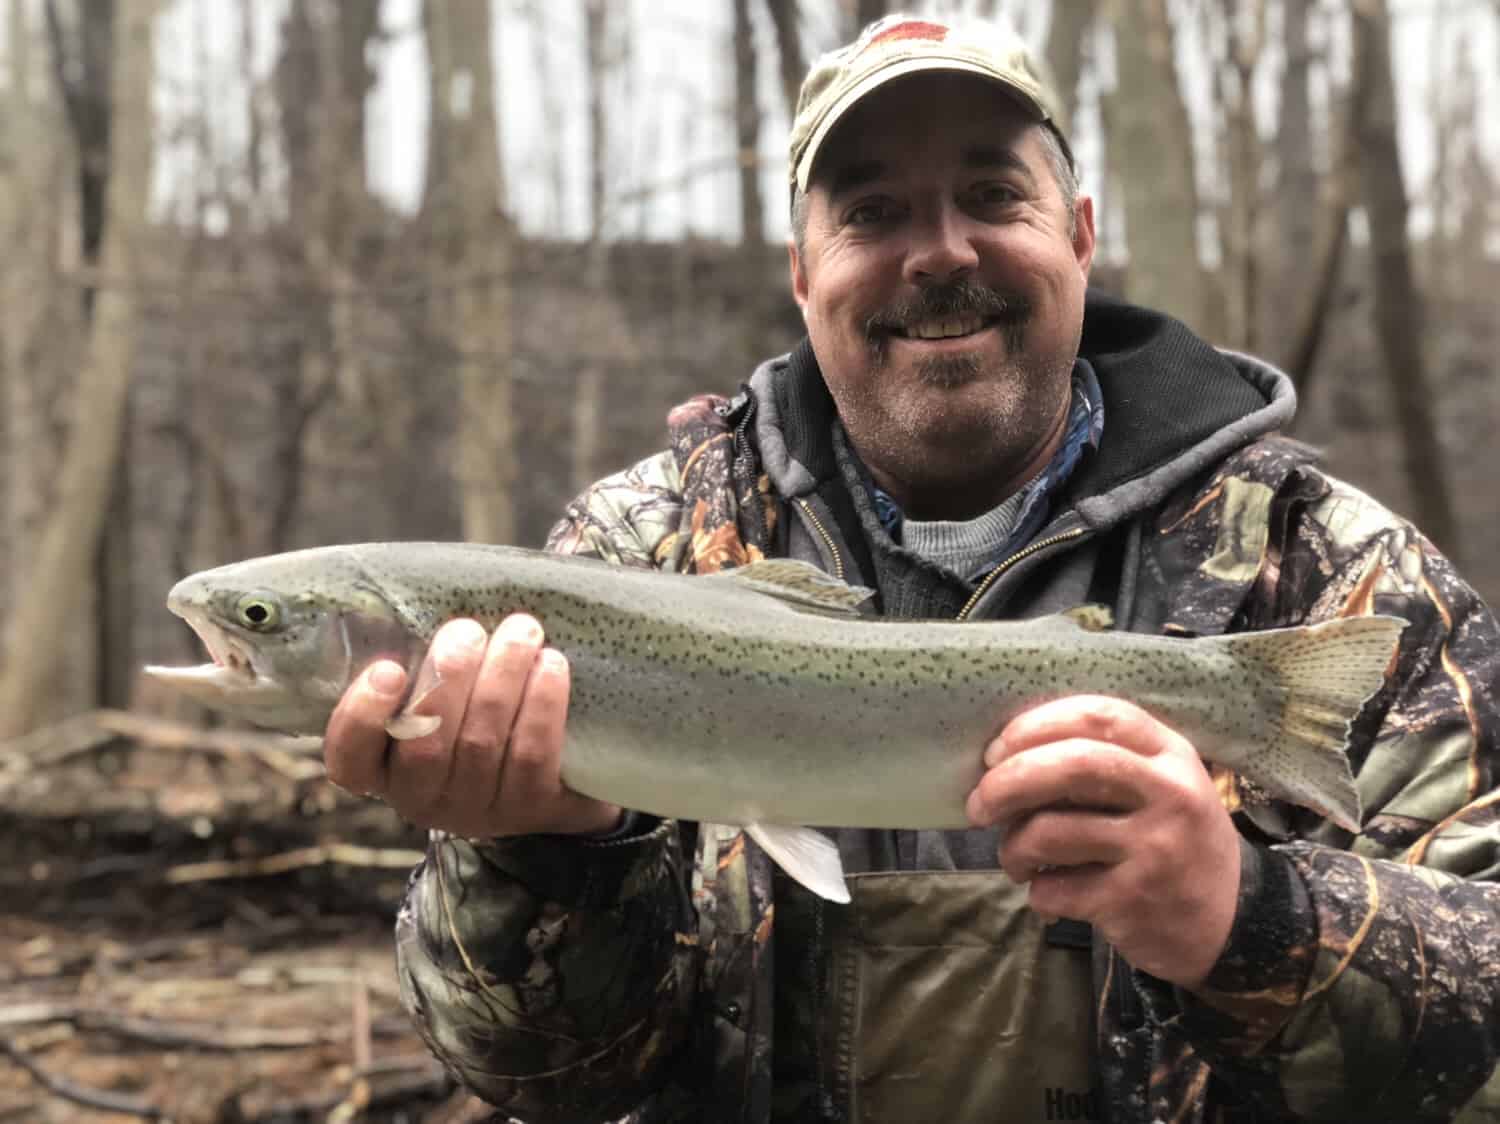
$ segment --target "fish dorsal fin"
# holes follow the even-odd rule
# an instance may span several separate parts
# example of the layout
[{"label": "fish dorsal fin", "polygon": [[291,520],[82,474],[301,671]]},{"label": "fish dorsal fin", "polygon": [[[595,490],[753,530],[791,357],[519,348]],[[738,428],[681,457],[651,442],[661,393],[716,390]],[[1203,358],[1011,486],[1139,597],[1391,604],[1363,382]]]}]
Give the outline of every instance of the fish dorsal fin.
[{"label": "fish dorsal fin", "polygon": [[831,616],[858,615],[860,607],[875,594],[870,589],[845,583],[810,564],[792,559],[768,559],[754,562],[731,570],[719,571],[700,580],[731,581],[776,599],[791,607],[802,611]]},{"label": "fish dorsal fin", "polygon": [[758,823],[746,826],[745,831],[787,875],[812,892],[828,900],[842,904],[851,900],[844,878],[841,860],[837,847],[829,838],[813,828]]},{"label": "fish dorsal fin", "polygon": [[1083,604],[1060,613],[1061,617],[1079,628],[1089,632],[1106,632],[1112,629],[1114,623],[1112,609],[1100,604]]}]

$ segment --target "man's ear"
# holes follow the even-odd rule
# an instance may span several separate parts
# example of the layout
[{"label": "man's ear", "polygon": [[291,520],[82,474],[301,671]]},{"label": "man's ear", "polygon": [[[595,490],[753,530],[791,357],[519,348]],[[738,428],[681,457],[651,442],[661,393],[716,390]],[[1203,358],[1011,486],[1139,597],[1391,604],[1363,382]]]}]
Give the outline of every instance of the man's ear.
[{"label": "man's ear", "polygon": [[787,244],[789,260],[792,296],[806,318],[808,293],[806,271],[794,238],[789,238]]},{"label": "man's ear", "polygon": [[1074,214],[1073,249],[1083,277],[1087,281],[1096,247],[1093,202],[1090,196],[1080,194],[1075,201]]}]

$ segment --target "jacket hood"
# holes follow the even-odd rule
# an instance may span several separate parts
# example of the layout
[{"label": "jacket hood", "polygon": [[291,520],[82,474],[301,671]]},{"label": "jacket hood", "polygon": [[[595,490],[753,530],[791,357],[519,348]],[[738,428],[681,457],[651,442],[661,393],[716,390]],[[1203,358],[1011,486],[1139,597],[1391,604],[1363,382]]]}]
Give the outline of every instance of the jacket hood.
[{"label": "jacket hood", "polygon": [[[1291,380],[1272,366],[1248,356],[1216,349],[1168,316],[1092,291],[1088,292],[1079,355],[1093,366],[1104,398],[1104,429],[1099,449],[1079,467],[1067,488],[1068,498],[1085,523],[1100,528],[1154,502],[1238,448],[1287,424],[1296,409]],[[763,464],[777,493],[789,498],[805,495],[838,472],[829,432],[837,412],[806,338],[792,352],[762,364],[753,374],[749,386],[756,405],[755,432]]]}]

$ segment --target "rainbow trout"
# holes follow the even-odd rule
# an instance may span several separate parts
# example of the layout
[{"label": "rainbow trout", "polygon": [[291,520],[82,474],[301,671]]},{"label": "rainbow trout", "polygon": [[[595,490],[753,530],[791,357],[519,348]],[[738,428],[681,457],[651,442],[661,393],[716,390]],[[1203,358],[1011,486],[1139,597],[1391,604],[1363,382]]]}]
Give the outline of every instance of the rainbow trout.
[{"label": "rainbow trout", "polygon": [[[564,782],[580,793],[655,815],[743,825],[791,875],[833,900],[847,898],[835,847],[807,825],[915,829],[965,828],[965,800],[982,773],[985,744],[1019,711],[1051,698],[1088,691],[1130,699],[1185,735],[1205,759],[1227,765],[1267,793],[1313,809],[1351,831],[1359,831],[1360,804],[1344,749],[1348,723],[1383,680],[1404,621],[1390,617],[1345,618],[1299,628],[1190,640],[1108,631],[1107,612],[1091,610],[1027,621],[906,621],[860,615],[870,591],[848,586],[801,562],[769,560],[711,576],[688,577],[509,547],[448,543],[378,543],[317,548],[244,561],[195,574],[175,585],[167,604],[201,636],[214,662],[193,668],[148,667],[147,672],[212,707],[256,724],[294,733],[320,733],[344,688],[376,657],[392,657],[414,677],[430,639],[443,621],[470,615],[491,629],[510,612],[531,612],[571,663],[572,691],[562,767]],[[404,714],[391,722],[395,738],[426,734],[437,720]],[[413,699],[432,686],[416,682]]]}]

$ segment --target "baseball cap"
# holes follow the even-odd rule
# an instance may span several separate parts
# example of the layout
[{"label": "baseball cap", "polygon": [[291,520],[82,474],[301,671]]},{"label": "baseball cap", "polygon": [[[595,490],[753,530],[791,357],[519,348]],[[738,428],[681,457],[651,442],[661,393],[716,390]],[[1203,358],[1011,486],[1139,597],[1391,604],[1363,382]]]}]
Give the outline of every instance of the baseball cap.
[{"label": "baseball cap", "polygon": [[791,181],[804,192],[820,148],[838,123],[860,100],[889,81],[914,73],[940,71],[968,73],[991,79],[1006,88],[1018,101],[1057,134],[1071,166],[1073,157],[1067,141],[1063,107],[1044,61],[1030,52],[1021,36],[1008,24],[981,20],[947,21],[893,14],[869,25],[854,42],[820,56],[811,67],[801,89],[790,136],[789,171]]}]

